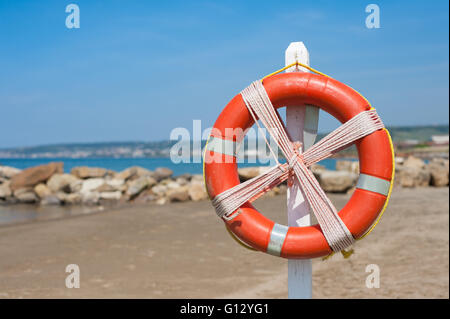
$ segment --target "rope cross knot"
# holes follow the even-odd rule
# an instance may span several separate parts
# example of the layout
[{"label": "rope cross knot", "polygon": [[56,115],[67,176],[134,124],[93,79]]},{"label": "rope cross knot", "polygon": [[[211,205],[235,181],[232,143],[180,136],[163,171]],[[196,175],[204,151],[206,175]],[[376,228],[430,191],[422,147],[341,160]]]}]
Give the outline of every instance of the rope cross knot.
[{"label": "rope cross knot", "polygon": [[299,150],[301,149],[302,145],[302,143],[300,142],[292,142],[292,150],[293,154],[292,155],[288,160],[289,169],[292,170],[295,164],[299,161],[303,162],[303,158],[302,154],[300,154]]}]

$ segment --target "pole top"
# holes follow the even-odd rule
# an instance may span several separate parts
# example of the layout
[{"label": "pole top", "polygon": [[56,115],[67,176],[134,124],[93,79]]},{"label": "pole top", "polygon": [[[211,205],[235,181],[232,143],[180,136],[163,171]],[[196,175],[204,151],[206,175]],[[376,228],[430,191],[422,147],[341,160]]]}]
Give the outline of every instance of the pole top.
[{"label": "pole top", "polygon": [[[309,53],[306,47],[303,42],[291,42],[285,52],[285,64],[286,66],[296,62],[299,62],[303,64],[309,65]],[[294,66],[286,70],[286,72],[295,72],[297,71],[308,72],[308,70],[302,67],[297,66],[297,67]]]}]

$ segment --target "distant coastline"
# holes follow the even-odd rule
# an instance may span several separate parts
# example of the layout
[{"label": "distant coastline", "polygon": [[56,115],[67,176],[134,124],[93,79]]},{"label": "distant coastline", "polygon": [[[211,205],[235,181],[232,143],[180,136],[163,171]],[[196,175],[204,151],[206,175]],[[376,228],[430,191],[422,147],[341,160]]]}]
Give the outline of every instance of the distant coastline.
[{"label": "distant coastline", "polygon": [[[9,148],[0,148],[0,159],[12,159],[16,158],[31,159],[37,159],[41,158],[54,159],[63,158],[67,159],[96,158],[133,158],[140,159],[151,158],[156,159],[169,158],[171,149],[179,140],[167,140],[162,141],[145,142],[141,141],[117,142],[79,143],[56,144]],[[421,147],[432,140],[433,136],[449,135],[449,124],[441,125],[414,126],[388,127],[388,128],[395,144],[402,146],[414,143],[410,145]],[[356,153],[350,149],[338,157],[355,157]],[[201,148],[205,147],[206,141],[201,141]],[[327,134],[318,134],[318,140]]]},{"label": "distant coastline", "polygon": [[[167,140],[154,142],[116,142],[59,144],[2,149],[0,147],[0,165],[15,167],[19,169],[24,169],[53,162],[64,162],[64,173],[68,173],[76,166],[101,167],[118,172],[130,167],[137,166],[150,170],[154,170],[158,167],[167,167],[172,170],[175,176],[185,174],[202,174],[201,152],[207,141],[202,141],[200,150],[190,156],[197,156],[197,162],[182,163],[178,164],[173,162],[170,157],[172,146],[179,142]],[[434,158],[449,158],[449,149],[448,140],[449,124],[440,125],[393,127],[389,128],[395,147],[396,157],[405,158],[412,155],[428,161]],[[356,147],[351,147],[338,153],[333,157],[320,163],[328,170],[335,170],[336,160],[357,160]],[[263,162],[255,161],[250,162],[244,161],[239,167],[259,166],[270,165],[267,161]],[[436,136],[447,137],[447,143],[441,144],[435,144],[432,138]],[[247,154],[256,152],[251,147],[246,150],[240,150]],[[318,139],[322,138],[326,134],[319,134]]]}]

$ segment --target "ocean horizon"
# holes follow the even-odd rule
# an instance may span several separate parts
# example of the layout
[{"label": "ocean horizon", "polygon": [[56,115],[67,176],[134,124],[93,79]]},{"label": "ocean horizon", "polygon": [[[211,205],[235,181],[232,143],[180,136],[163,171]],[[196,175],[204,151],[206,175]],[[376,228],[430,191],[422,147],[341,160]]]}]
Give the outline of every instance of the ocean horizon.
[{"label": "ocean horizon", "polygon": [[[158,167],[166,167],[172,170],[175,176],[187,173],[192,174],[202,174],[203,168],[203,163],[173,163],[170,158],[0,158],[0,166],[10,166],[23,169],[52,162],[64,162],[64,172],[70,173],[71,169],[78,166],[99,167],[119,172],[129,167],[135,166],[139,166],[150,170],[154,170]],[[337,160],[333,158],[322,160],[319,164],[324,166],[330,170],[335,170]],[[263,163],[257,162],[255,163],[239,163],[238,167],[265,166],[269,166],[271,163]]]}]

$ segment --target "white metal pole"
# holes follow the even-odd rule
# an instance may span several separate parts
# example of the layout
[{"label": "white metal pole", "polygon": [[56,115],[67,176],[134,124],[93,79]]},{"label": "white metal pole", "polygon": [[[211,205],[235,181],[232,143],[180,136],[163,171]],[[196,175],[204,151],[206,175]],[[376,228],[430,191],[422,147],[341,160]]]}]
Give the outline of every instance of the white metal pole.
[{"label": "white metal pole", "polygon": [[[292,140],[302,142],[304,150],[312,146],[317,135],[319,108],[312,106],[295,106],[286,108],[286,125],[288,133]],[[288,262],[288,297],[291,299],[307,299],[312,298],[312,264],[310,259],[302,260],[290,259]],[[288,226],[310,226],[310,218],[309,205],[305,200],[296,179],[293,184],[288,190],[287,195]],[[299,62],[309,66],[309,53],[303,42],[292,42],[286,50],[285,55],[285,64],[286,66],[296,62]],[[292,67],[285,72],[308,72],[308,69]]]}]

